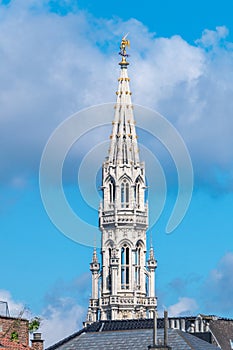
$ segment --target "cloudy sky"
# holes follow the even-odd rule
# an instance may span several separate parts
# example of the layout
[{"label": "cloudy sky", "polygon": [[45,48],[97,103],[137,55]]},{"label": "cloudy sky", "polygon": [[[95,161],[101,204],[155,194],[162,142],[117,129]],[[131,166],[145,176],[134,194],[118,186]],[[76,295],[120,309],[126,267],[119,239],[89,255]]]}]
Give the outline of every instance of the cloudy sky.
[{"label": "cloudy sky", "polygon": [[[0,140],[1,146],[0,191],[0,257],[1,271],[0,300],[8,301],[11,315],[17,315],[25,307],[29,316],[38,315],[42,317],[42,331],[48,345],[80,328],[85,319],[90,291],[89,263],[92,255],[92,248],[76,242],[57,229],[48,216],[41,199],[39,184],[39,167],[43,150],[52,133],[72,115],[88,107],[100,105],[93,113],[93,125],[97,125],[104,104],[114,102],[119,72],[119,44],[122,36],[127,32],[131,41],[129,71],[133,102],[160,113],[176,128],[188,148],[192,162],[194,175],[194,190],[189,208],[180,225],[170,234],[166,234],[166,225],[175,202],[178,189],[177,174],[172,157],[160,143],[143,130],[138,130],[143,156],[143,146],[150,150],[164,172],[167,183],[167,196],[161,216],[150,228],[158,264],[157,279],[157,292],[159,299],[159,310],[168,309],[171,315],[206,313],[233,318],[233,237],[233,84],[233,39],[232,4],[230,0],[218,2],[206,1],[185,2],[181,0],[157,2],[150,0],[145,0],[142,7],[135,6],[135,2],[130,0],[123,6],[116,2],[108,3],[104,1],[93,2],[69,0],[0,0]],[[92,170],[89,155],[92,149],[97,150],[99,167],[106,156],[101,147],[108,139],[112,128],[101,124],[71,147],[64,164],[63,185],[67,200],[77,216],[82,218],[84,224],[76,228],[78,237],[84,237],[88,229],[95,235],[98,218],[96,210],[98,204],[99,168]],[[89,193],[87,202],[82,199],[89,187],[89,174],[94,174],[91,179],[96,187],[96,194]],[[159,188],[155,169],[148,164],[148,179],[154,179]],[[151,193],[151,212],[156,205],[159,195]],[[86,119],[80,114],[80,129]],[[78,170],[82,163],[83,169],[77,182]],[[106,123],[113,118],[113,114],[106,117]]]}]

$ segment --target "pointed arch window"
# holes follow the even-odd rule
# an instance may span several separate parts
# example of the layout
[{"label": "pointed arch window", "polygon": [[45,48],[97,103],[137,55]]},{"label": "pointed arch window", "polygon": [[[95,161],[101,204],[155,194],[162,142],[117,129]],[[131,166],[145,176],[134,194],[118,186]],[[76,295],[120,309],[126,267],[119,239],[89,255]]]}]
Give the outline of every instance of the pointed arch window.
[{"label": "pointed arch window", "polygon": [[113,180],[111,179],[109,183],[109,200],[110,206],[113,206],[115,201],[115,185]]},{"label": "pointed arch window", "polygon": [[108,249],[109,261],[108,266],[109,266],[108,281],[108,283],[107,283],[109,291],[111,292],[112,288],[112,281],[111,270],[111,266],[110,268],[111,264],[112,250],[111,248]]},{"label": "pointed arch window", "polygon": [[128,208],[129,206],[129,184],[127,180],[125,178],[121,184],[121,207],[124,208]]},{"label": "pointed arch window", "polygon": [[140,290],[141,280],[141,261],[142,257],[141,256],[142,252],[142,248],[140,244],[138,242],[136,246],[135,257],[135,284],[138,290],[139,288]]},{"label": "pointed arch window", "polygon": [[135,202],[137,207],[140,208],[141,194],[141,185],[139,180],[137,180],[135,186]]},{"label": "pointed arch window", "polygon": [[111,183],[110,181],[109,186],[110,199],[110,203],[113,203],[115,200],[115,187],[112,181]]},{"label": "pointed arch window", "polygon": [[128,162],[127,153],[127,147],[125,141],[123,144],[123,163],[127,163]]},{"label": "pointed arch window", "polygon": [[130,262],[129,255],[129,248],[126,244],[122,247],[121,252],[121,289],[129,289],[129,260]]}]

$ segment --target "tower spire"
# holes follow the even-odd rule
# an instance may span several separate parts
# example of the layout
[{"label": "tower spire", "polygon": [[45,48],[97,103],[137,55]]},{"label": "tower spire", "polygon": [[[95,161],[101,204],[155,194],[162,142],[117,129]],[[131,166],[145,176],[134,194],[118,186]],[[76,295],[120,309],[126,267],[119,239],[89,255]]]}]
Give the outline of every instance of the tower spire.
[{"label": "tower spire", "polygon": [[[145,198],[146,184],[144,163],[140,163],[137,140],[129,80],[127,69],[129,64],[127,60],[128,55],[126,50],[129,46],[129,40],[124,36],[121,42],[120,49],[121,60],[120,64],[120,75],[118,82],[117,96],[109,153],[107,158],[103,165],[102,180],[103,200],[100,205],[99,216],[99,225],[102,235],[101,251],[102,259],[102,268],[99,274],[99,265],[95,258],[95,250],[91,266],[93,285],[93,290],[88,313],[88,322],[93,322],[98,317],[102,320],[110,319],[114,320],[151,317],[157,303],[154,286],[156,262],[153,253],[146,262],[146,232],[148,225],[148,212]],[[101,279],[101,290],[97,297],[97,278]]]},{"label": "tower spire", "polygon": [[139,163],[139,154],[137,141],[137,137],[135,127],[135,122],[133,112],[133,107],[131,99],[132,94],[130,90],[130,84],[129,86],[130,78],[128,77],[127,66],[130,64],[125,60],[129,56],[126,52],[126,47],[129,47],[129,40],[126,40],[126,36],[121,40],[120,50],[119,54],[123,57],[119,64],[121,68],[120,75],[118,82],[118,89],[116,93],[117,97],[115,108],[115,114],[113,123],[113,128],[111,136],[110,135],[111,141],[109,155],[109,162],[113,164],[133,164],[135,165]]}]

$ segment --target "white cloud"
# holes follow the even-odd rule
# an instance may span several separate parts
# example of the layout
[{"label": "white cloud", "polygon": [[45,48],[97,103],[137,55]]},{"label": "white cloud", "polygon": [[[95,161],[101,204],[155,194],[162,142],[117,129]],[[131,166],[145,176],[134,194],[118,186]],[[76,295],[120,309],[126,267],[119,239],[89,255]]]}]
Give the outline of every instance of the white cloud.
[{"label": "white cloud", "polygon": [[57,306],[48,305],[42,314],[42,322],[40,330],[43,335],[43,339],[45,339],[45,346],[49,346],[55,343],[77,331],[82,328],[82,323],[85,319],[87,310],[86,311],[86,306],[77,305],[76,301],[71,298],[60,298],[57,302]]},{"label": "white cloud", "polygon": [[224,26],[218,26],[217,25],[216,30],[213,30],[205,29],[203,32],[201,39],[196,40],[196,43],[199,44],[203,45],[205,48],[209,48],[209,47],[218,45],[221,40],[226,38],[229,32],[227,28]]},{"label": "white cloud", "polygon": [[[168,309],[169,315],[172,316],[193,315],[197,313],[209,314],[227,317],[232,317],[233,309],[233,301],[232,297],[233,293],[233,252],[229,251],[220,259],[216,265],[216,267],[209,271],[206,278],[196,275],[191,275],[185,278],[178,277],[174,279],[168,284],[164,290],[160,290],[158,301],[159,303],[160,314],[162,315],[161,309]],[[167,307],[170,303],[166,300],[171,300],[173,303],[177,297],[179,301]],[[185,297],[181,297],[181,295],[185,295]],[[163,304],[167,305],[164,308]]]},{"label": "white cloud", "polygon": [[[21,302],[15,301],[12,297],[11,293],[8,291],[4,290],[0,290],[0,301],[5,302],[7,303],[9,312],[11,317],[17,317],[25,310],[24,314],[22,315],[24,318],[26,310],[25,309],[25,305]],[[7,314],[5,306],[2,305],[1,309],[2,315]]]},{"label": "white cloud", "polygon": [[170,317],[175,317],[185,315],[191,315],[195,313],[197,311],[198,307],[196,300],[192,298],[186,297],[180,297],[177,303],[168,307],[168,313]]},{"label": "white cloud", "polygon": [[45,301],[46,305],[41,314],[42,321],[41,328],[45,341],[45,345],[48,346],[53,344],[81,329],[86,318],[88,302],[90,290],[90,284],[91,282],[89,273],[86,273],[70,281],[66,281],[60,280],[55,283],[45,297]]},{"label": "white cloud", "polygon": [[[0,98],[1,109],[0,122],[2,153],[1,179],[12,184],[14,178],[25,178],[38,173],[38,166],[42,150],[51,133],[59,123],[73,113],[87,106],[105,102],[114,101],[114,93],[117,83],[118,67],[117,46],[122,34],[129,30],[132,44],[130,62],[130,75],[132,79],[133,101],[155,109],[166,116],[179,130],[187,143],[195,166],[196,177],[202,185],[208,185],[219,190],[232,190],[233,176],[232,160],[233,154],[233,140],[231,136],[233,102],[232,98],[233,90],[232,84],[233,76],[232,44],[227,42],[227,28],[223,26],[211,31],[206,29],[195,45],[191,45],[177,35],[167,38],[159,38],[135,18],[125,22],[120,19],[105,20],[92,17],[90,14],[76,10],[63,16],[46,11],[49,2],[29,1],[15,0],[7,7],[1,6],[2,11],[0,26],[1,67]],[[223,177],[227,172],[228,178]]]},{"label": "white cloud", "polygon": [[[40,314],[34,315],[33,310],[29,310],[22,301],[16,301],[9,291],[4,290],[0,290],[0,301],[4,301],[8,303],[8,305],[10,316],[17,317],[21,316],[29,320],[36,316],[41,318],[41,325],[39,330],[42,334],[42,337],[45,341],[45,348],[55,343],[81,329],[86,318],[88,301],[90,288],[90,276],[88,272],[71,281],[65,282],[61,280],[54,285],[45,297],[46,306],[41,310]],[[0,310],[1,314],[5,314],[5,309],[0,305]]]},{"label": "white cloud", "polygon": [[205,284],[204,285],[202,291],[202,296],[204,301],[204,305],[207,311],[218,314],[223,314],[230,317],[233,311],[233,302],[232,298],[233,292],[233,273],[232,275],[233,267],[233,252],[227,252],[218,263],[215,269],[210,272]]}]

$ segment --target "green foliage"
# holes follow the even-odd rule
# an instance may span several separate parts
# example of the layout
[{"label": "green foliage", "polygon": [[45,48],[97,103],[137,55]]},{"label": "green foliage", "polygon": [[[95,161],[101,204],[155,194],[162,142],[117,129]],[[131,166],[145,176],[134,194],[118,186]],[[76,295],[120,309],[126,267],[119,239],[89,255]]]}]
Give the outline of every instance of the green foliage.
[{"label": "green foliage", "polygon": [[29,322],[29,326],[28,328],[30,333],[32,333],[38,330],[40,326],[41,322],[41,319],[39,317],[35,317]]},{"label": "green foliage", "polygon": [[17,332],[15,331],[11,333],[10,339],[11,341],[15,341],[18,340],[19,337]]}]

